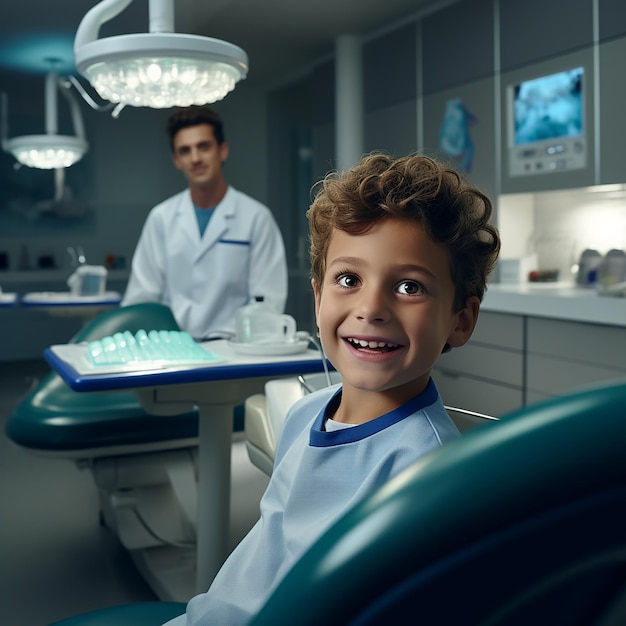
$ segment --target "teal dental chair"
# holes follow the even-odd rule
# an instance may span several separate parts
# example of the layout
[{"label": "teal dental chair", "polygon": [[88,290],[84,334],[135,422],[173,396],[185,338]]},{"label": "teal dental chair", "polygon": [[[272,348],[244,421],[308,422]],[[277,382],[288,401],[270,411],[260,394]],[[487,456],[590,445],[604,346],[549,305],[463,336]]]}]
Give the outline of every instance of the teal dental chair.
[{"label": "teal dental chair", "polygon": [[[196,472],[198,414],[195,407],[180,415],[151,415],[143,409],[134,393],[129,391],[79,393],[72,390],[56,372],[50,371],[18,405],[8,419],[5,430],[9,440],[33,453],[69,459],[92,472],[99,494],[102,522],[117,534],[160,599],[181,599],[164,597],[162,590],[155,588],[145,567],[145,560],[151,552],[170,550],[174,561],[180,559],[180,550],[194,550],[195,536],[197,487]],[[89,321],[72,339],[73,343],[96,340],[122,330],[180,330],[169,307],[155,303],[142,303],[105,312]]]},{"label": "teal dental chair", "polygon": [[[626,620],[626,383],[621,381],[579,391],[510,414],[471,431],[420,460],[349,511],[308,550],[276,588],[261,611],[251,620],[251,626],[396,624],[512,626],[534,624],[556,626],[621,626]],[[184,605],[146,604],[104,609],[59,622],[54,626],[157,625],[171,618],[167,611],[184,612]],[[140,623],[138,615],[146,615],[146,621]],[[150,622],[149,611],[157,611]]]},{"label": "teal dental chair", "polygon": [[[151,444],[179,440],[193,439],[197,437],[197,411],[190,412],[185,419],[152,416],[143,411],[134,392],[99,392],[81,393],[73,391],[56,372],[51,370],[15,409],[6,426],[6,435],[17,444],[38,453],[69,455],[74,458],[100,456],[124,446],[144,446],[149,449]],[[92,319],[71,339],[69,343],[90,342],[126,329],[134,333],[141,329],[180,330],[169,308],[158,303],[143,303],[107,311]],[[159,419],[158,429],[147,429],[146,419]]]}]

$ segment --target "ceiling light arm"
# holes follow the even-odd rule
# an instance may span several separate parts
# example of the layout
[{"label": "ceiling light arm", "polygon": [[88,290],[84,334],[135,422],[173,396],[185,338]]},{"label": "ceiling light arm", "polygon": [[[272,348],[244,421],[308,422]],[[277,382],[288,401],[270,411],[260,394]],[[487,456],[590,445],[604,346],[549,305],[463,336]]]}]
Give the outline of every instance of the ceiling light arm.
[{"label": "ceiling light arm", "polygon": [[149,0],[149,31],[155,33],[174,33],[174,4],[173,0]]},{"label": "ceiling light arm", "polygon": [[82,46],[98,39],[99,31],[102,24],[115,17],[130,5],[133,0],[102,0],[101,2],[88,11],[81,21],[75,35],[74,46],[75,51]]},{"label": "ceiling light arm", "polygon": [[59,87],[58,76],[54,71],[50,71],[46,76],[45,83],[45,91],[44,95],[45,109],[45,130],[47,135],[54,135],[58,134],[58,111],[57,90]]},{"label": "ceiling light arm", "polygon": [[55,188],[55,192],[53,198],[53,203],[59,203],[62,201],[65,189],[65,168],[56,168],[54,171]]},{"label": "ceiling light arm", "polygon": [[[77,30],[74,42],[75,50],[86,44],[98,39],[100,27],[106,22],[114,18],[129,6],[133,0],[102,0],[100,3],[90,9],[83,18]],[[149,0],[149,32],[160,33],[169,33],[174,32],[174,5],[173,0]]]},{"label": "ceiling light arm", "polygon": [[58,135],[58,90],[62,90],[63,95],[69,103],[74,131],[74,135],[80,139],[85,141],[85,129],[81,113],[75,98],[55,71],[51,71],[46,75],[45,88],[45,130],[48,135]]},{"label": "ceiling light arm", "polygon": [[98,104],[90,94],[85,89],[75,76],[69,75],[62,78],[62,86],[69,91],[73,86],[79,94],[88,105],[93,109],[99,112],[104,112],[112,110],[112,117],[117,118],[124,106],[120,104],[116,105],[110,102],[107,102],[103,104]]},{"label": "ceiling light arm", "polygon": [[69,87],[66,87],[66,83],[57,77],[56,83],[58,88],[62,90],[62,93],[68,102],[69,103],[73,126],[75,135],[81,139],[85,139],[86,137],[83,118],[77,101]]}]

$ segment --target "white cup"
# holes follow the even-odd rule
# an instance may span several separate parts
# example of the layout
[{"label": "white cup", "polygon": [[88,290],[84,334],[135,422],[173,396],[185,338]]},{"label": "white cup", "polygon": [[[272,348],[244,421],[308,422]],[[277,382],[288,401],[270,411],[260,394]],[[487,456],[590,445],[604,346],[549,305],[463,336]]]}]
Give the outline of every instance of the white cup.
[{"label": "white cup", "polygon": [[263,345],[281,344],[294,342],[296,335],[296,321],[292,316],[285,314],[279,314],[267,309],[251,306],[240,310],[236,320],[236,341],[240,343]]}]

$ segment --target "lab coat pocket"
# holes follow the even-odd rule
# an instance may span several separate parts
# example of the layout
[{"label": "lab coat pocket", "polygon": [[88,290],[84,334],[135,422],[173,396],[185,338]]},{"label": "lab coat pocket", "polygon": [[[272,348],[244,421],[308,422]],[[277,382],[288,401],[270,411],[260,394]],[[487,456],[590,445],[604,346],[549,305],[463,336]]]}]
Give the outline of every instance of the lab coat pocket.
[{"label": "lab coat pocket", "polygon": [[249,262],[251,247],[250,241],[223,238],[218,241],[217,250],[217,261],[216,265],[221,273],[227,274],[232,276],[243,275],[248,275],[249,271]]}]

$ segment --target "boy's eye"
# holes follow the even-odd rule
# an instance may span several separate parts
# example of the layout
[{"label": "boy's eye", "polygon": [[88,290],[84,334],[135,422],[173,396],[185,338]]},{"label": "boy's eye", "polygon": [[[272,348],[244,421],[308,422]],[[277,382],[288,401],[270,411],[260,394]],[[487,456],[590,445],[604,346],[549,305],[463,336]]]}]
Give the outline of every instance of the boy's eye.
[{"label": "boy's eye", "polygon": [[358,284],[358,278],[354,275],[349,274],[345,274],[337,277],[336,281],[339,286],[346,288],[355,288]]},{"label": "boy's eye", "polygon": [[398,292],[404,295],[416,295],[424,291],[424,287],[419,283],[415,281],[404,281],[399,284],[397,288]]}]

